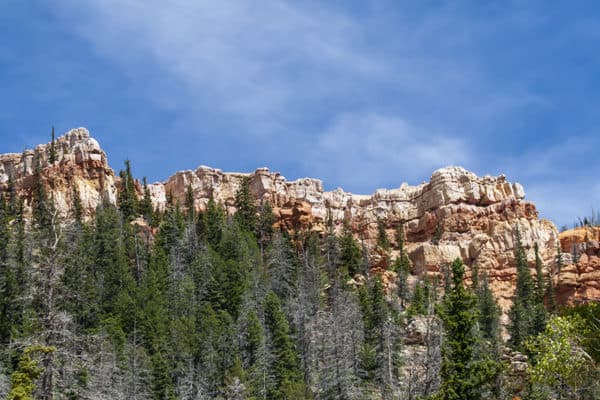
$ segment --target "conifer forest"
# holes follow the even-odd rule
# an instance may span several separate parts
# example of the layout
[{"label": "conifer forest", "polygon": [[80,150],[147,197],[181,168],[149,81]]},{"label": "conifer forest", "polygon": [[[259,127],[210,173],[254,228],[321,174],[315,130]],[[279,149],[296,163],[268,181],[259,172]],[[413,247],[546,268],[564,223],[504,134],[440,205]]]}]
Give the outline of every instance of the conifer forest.
[{"label": "conifer forest", "polygon": [[[36,184],[30,212],[25,210],[22,198],[9,190],[0,199],[0,398],[12,400],[41,399],[153,399],[158,400],[241,399],[403,399],[475,400],[482,399],[600,399],[600,307],[595,302],[574,307],[557,306],[551,280],[530,272],[516,228],[517,285],[513,305],[504,324],[486,275],[473,270],[471,281],[465,281],[465,267],[459,258],[445,267],[442,279],[412,279],[411,262],[404,249],[404,225],[398,223],[392,246],[384,228],[378,236],[377,249],[389,258],[387,266],[399,276],[394,291],[387,290],[380,274],[369,274],[368,250],[353,234],[348,223],[337,235],[330,224],[325,232],[290,232],[274,227],[275,219],[269,203],[256,204],[250,193],[248,179],[244,180],[235,197],[236,214],[230,215],[213,199],[202,213],[194,208],[191,193],[184,205],[169,199],[165,211],[154,210],[146,183],[143,197],[137,196],[129,163],[121,174],[122,185],[116,205],[102,203],[91,218],[84,218],[78,193],[74,192],[70,215],[60,216],[42,184]],[[535,268],[544,268],[538,255]]]}]

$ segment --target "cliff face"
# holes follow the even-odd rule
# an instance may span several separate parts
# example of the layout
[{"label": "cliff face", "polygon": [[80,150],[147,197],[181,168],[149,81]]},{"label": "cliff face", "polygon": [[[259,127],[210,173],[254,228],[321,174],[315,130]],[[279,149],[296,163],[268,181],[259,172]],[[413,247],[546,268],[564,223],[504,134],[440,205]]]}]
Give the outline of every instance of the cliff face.
[{"label": "cliff face", "polygon": [[19,196],[25,199],[25,206],[30,207],[33,194],[32,190],[36,179],[41,179],[49,197],[53,198],[57,208],[64,216],[68,216],[71,210],[74,188],[79,192],[85,212],[89,216],[104,199],[112,203],[116,202],[117,189],[113,170],[108,165],[106,155],[96,140],[90,137],[89,132],[84,128],[78,128],[70,131],[55,141],[54,150],[56,155],[54,164],[50,164],[51,144],[39,145],[33,150],[25,150],[22,154],[15,153],[0,155],[0,189],[4,191],[10,190],[11,185]]},{"label": "cliff face", "polygon": [[[487,272],[492,287],[504,309],[509,307],[516,277],[513,234],[515,226],[519,228],[532,266],[534,261],[533,247],[536,242],[547,269],[556,269],[555,256],[559,243],[557,230],[551,222],[540,220],[534,204],[524,200],[525,194],[521,185],[508,182],[505,177],[480,177],[460,167],[449,167],[434,171],[429,182],[416,186],[403,185],[396,189],[381,189],[370,195],[356,195],[342,190],[324,191],[321,180],[306,178],[288,182],[281,174],[262,168],[249,174],[225,173],[220,170],[202,166],[195,170],[178,172],[164,182],[149,185],[155,207],[164,209],[168,192],[182,205],[188,185],[192,189],[196,209],[203,210],[211,196],[224,205],[229,213],[234,213],[234,198],[244,176],[250,178],[252,192],[258,204],[267,201],[271,203],[278,218],[277,224],[291,231],[312,230],[323,232],[328,211],[330,211],[337,230],[341,229],[344,219],[348,219],[356,235],[370,250],[372,266],[385,267],[385,259],[380,258],[375,248],[378,220],[385,222],[389,239],[395,248],[394,230],[401,221],[405,224],[407,247],[415,275],[440,275],[442,267],[461,257],[468,266]],[[0,155],[0,187],[6,191],[11,180],[18,193],[30,202],[36,170],[63,214],[68,216],[72,202],[73,187],[77,188],[87,215],[92,215],[98,204],[104,200],[115,203],[120,180],[108,165],[105,153],[84,127],[72,130],[55,141],[57,162],[49,164],[50,143],[19,154]],[[394,273],[385,278],[393,288]],[[392,250],[392,258],[398,253]]]},{"label": "cliff face", "polygon": [[557,274],[556,281],[557,285],[556,289],[558,301],[562,303],[576,303],[600,300],[600,227],[584,227],[561,232],[559,236],[563,253],[561,257],[563,266]]}]

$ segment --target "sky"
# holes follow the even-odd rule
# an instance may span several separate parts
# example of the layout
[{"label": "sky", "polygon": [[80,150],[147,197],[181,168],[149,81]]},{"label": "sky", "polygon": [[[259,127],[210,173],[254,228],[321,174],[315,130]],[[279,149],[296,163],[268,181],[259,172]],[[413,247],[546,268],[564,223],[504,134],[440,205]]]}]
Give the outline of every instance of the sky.
[{"label": "sky", "polygon": [[327,190],[339,187],[355,193],[370,193],[381,187],[393,188],[427,181],[434,170],[447,165],[460,165],[480,175],[502,175],[524,185],[528,200],[536,202],[541,215],[562,227],[600,207],[600,166],[597,155],[600,148],[600,7],[596,1],[391,1],[174,0],[3,0],[0,17],[0,153],[17,152],[49,141],[51,125],[60,133],[79,126],[87,127],[108,154],[111,167],[120,169],[125,159],[131,159],[135,176],[147,176],[150,181],[164,180],[178,170],[207,165],[227,171],[250,171],[265,166],[289,178],[316,177],[323,180]]}]

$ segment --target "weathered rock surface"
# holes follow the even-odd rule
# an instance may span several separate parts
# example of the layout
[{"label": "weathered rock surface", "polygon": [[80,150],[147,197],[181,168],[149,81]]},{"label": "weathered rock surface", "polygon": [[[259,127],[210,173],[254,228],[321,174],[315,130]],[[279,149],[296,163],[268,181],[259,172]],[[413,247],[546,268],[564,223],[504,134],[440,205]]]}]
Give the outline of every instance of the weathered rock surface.
[{"label": "weathered rock surface", "polygon": [[25,199],[25,206],[29,208],[33,195],[32,191],[37,178],[43,182],[49,197],[53,199],[58,210],[64,215],[68,215],[72,209],[74,188],[78,191],[86,214],[91,215],[99,204],[105,200],[114,204],[116,200],[117,187],[113,170],[108,165],[106,155],[96,140],[90,137],[88,130],[84,128],[77,128],[56,139],[54,146],[56,156],[54,163],[50,163],[51,144],[39,145],[33,150],[25,150],[22,154],[14,153],[0,155],[0,190],[7,191],[12,186],[18,195]]},{"label": "weathered rock surface", "polygon": [[563,267],[557,272],[555,277],[557,298],[559,302],[573,304],[590,301],[600,301],[600,227],[583,227],[561,232],[559,236],[563,254],[561,255]]},{"label": "weathered rock surface", "polygon": [[[413,187],[405,183],[395,189],[380,189],[369,195],[357,195],[341,190],[325,191],[320,180],[307,178],[289,181],[279,173],[260,168],[251,173],[226,173],[218,169],[202,166],[194,170],[180,171],[165,181],[149,186],[154,206],[162,210],[166,205],[168,193],[183,206],[187,187],[192,189],[195,208],[203,210],[211,196],[231,213],[235,211],[234,198],[243,178],[249,177],[252,191],[257,203],[270,202],[277,217],[277,224],[291,231],[310,230],[324,232],[327,213],[331,212],[336,229],[340,230],[344,220],[348,219],[356,235],[369,249],[373,266],[382,267],[382,260],[376,248],[377,226],[379,220],[384,221],[391,244],[395,248],[394,229],[401,223],[405,224],[407,248],[412,264],[413,275],[442,275],[443,269],[457,257],[461,257],[467,266],[486,273],[501,306],[506,310],[510,305],[516,278],[513,234],[515,227],[519,228],[532,268],[534,263],[533,245],[537,243],[547,269],[556,269],[555,256],[559,244],[557,231],[552,223],[539,219],[535,205],[524,200],[525,194],[521,184],[508,182],[504,176],[480,177],[460,167],[447,167],[434,172],[428,182]],[[79,191],[86,214],[91,215],[101,201],[116,202],[119,180],[108,165],[106,155],[84,127],[70,131],[56,140],[57,162],[49,164],[50,143],[19,154],[0,155],[0,189],[8,190],[10,180],[20,195],[30,202],[36,174],[44,182],[64,216],[69,214],[74,186]],[[580,274],[576,281],[578,289],[564,294],[565,299],[585,293],[580,284],[592,285],[593,274],[586,275],[583,281]],[[595,271],[595,260],[587,259],[586,270]],[[395,276],[388,274],[384,278],[391,288],[395,283]],[[391,259],[398,253],[392,248]]]}]

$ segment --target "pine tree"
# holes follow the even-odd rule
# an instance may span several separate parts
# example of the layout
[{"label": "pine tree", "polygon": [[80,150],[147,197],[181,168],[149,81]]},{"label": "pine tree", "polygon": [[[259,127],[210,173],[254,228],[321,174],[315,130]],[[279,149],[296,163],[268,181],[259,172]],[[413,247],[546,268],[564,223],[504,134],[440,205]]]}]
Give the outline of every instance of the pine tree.
[{"label": "pine tree", "polygon": [[271,337],[274,355],[276,359],[274,367],[274,372],[276,384],[269,395],[269,399],[300,398],[306,398],[309,394],[309,390],[304,383],[298,355],[295,350],[290,331],[289,325],[281,306],[281,302],[275,293],[269,292],[265,300],[264,310],[265,314],[265,321]]},{"label": "pine tree", "polygon": [[497,303],[489,286],[489,282],[487,274],[484,274],[475,290],[478,300],[479,327],[482,334],[483,338],[493,343],[499,340],[500,334],[500,323],[499,319],[501,314],[501,310]]},{"label": "pine tree", "polygon": [[221,240],[225,219],[225,213],[222,207],[216,203],[212,195],[211,196],[208,202],[206,211],[203,215],[205,231],[205,236],[208,243],[215,248],[217,247]]},{"label": "pine tree", "polygon": [[499,363],[489,358],[475,359],[474,350],[478,340],[474,329],[477,323],[478,315],[476,308],[477,304],[477,299],[475,295],[464,287],[463,281],[464,275],[464,267],[461,259],[456,259],[452,265],[452,287],[442,303],[436,310],[443,323],[445,334],[442,349],[442,365],[440,373],[442,381],[440,389],[435,398],[447,400],[476,400],[484,398],[485,388],[499,372]]},{"label": "pine tree", "polygon": [[377,245],[384,250],[387,251],[390,249],[390,244],[389,239],[387,235],[385,223],[382,219],[378,219],[377,224]]},{"label": "pine tree", "polygon": [[34,183],[32,205],[33,221],[36,228],[42,230],[49,229],[52,222],[54,211],[53,205],[51,199],[48,199],[42,178],[41,172],[37,171],[35,175],[35,179]]},{"label": "pine tree", "polygon": [[17,286],[16,277],[10,261],[9,249],[9,245],[11,241],[11,234],[10,225],[11,219],[9,205],[4,195],[0,193],[0,344],[7,345],[11,338],[15,323],[15,305],[19,290]]},{"label": "pine tree", "polygon": [[523,344],[525,339],[540,332],[544,327],[544,314],[545,312],[542,299],[538,297],[538,292],[531,274],[526,256],[525,250],[522,244],[520,232],[517,227],[515,234],[517,278],[516,289],[513,304],[510,310],[509,314],[511,322],[509,326],[509,331],[511,335],[510,342],[516,349],[525,351]]},{"label": "pine tree", "polygon": [[76,185],[73,185],[72,198],[72,205],[73,215],[76,222],[80,224],[83,222],[83,208],[80,195]]},{"label": "pine tree", "polygon": [[240,187],[236,193],[235,198],[235,205],[237,210],[235,216],[235,218],[242,229],[248,232],[255,232],[257,220],[256,216],[257,212],[250,189],[250,177],[243,177]]},{"label": "pine tree", "polygon": [[147,181],[147,177],[143,177],[143,197],[139,205],[139,211],[141,215],[145,218],[147,222],[152,222],[153,209],[150,191]]},{"label": "pine tree", "polygon": [[119,193],[117,202],[119,210],[120,210],[124,220],[128,222],[135,218],[138,210],[137,199],[135,189],[135,185],[131,169],[131,163],[129,159],[125,161],[126,170],[120,171],[121,185],[121,189]]},{"label": "pine tree", "polygon": [[161,242],[157,241],[153,248],[148,269],[145,273],[140,291],[141,331],[151,356],[153,381],[152,388],[154,398],[158,400],[173,398],[173,383],[170,376],[171,367],[167,360],[167,352],[168,348],[166,340],[170,329],[169,288],[170,267],[168,258]]},{"label": "pine tree", "polygon": [[417,282],[413,290],[412,298],[409,306],[407,312],[409,316],[424,315],[428,315],[430,306],[429,297],[429,286],[426,279],[424,279],[418,282]]},{"label": "pine tree", "polygon": [[273,226],[277,220],[274,214],[271,206],[268,201],[262,204],[261,206],[256,228],[256,234],[259,244],[261,251],[261,255],[264,255],[264,250],[273,237],[274,231]]},{"label": "pine tree", "polygon": [[244,349],[243,349],[246,355],[247,364],[250,368],[257,362],[259,355],[260,348],[264,340],[264,330],[255,310],[250,310],[248,314],[245,326]]},{"label": "pine tree", "polygon": [[65,269],[61,279],[63,287],[62,308],[72,315],[79,329],[84,332],[98,327],[100,320],[100,304],[98,283],[99,273],[96,269],[94,256],[95,248],[93,228],[87,225],[82,225],[73,233],[72,246],[65,258]]},{"label": "pine tree", "polygon": [[126,327],[131,320],[131,310],[134,306],[134,288],[135,282],[127,255],[126,236],[131,235],[131,228],[129,224],[122,223],[118,212],[115,207],[109,204],[105,204],[97,210],[96,216],[95,243],[95,267],[101,283],[100,299],[101,311],[105,317],[117,317],[122,327]]},{"label": "pine tree", "polygon": [[405,249],[405,237],[404,224],[400,223],[397,228],[395,237],[399,252],[399,254],[394,263],[393,270],[397,272],[397,292],[403,308],[405,307],[410,295],[408,284],[408,278],[410,271],[410,260]]},{"label": "pine tree", "polygon": [[186,188],[185,199],[185,209],[187,213],[187,216],[190,221],[194,221],[195,219],[195,212],[196,214],[194,196],[193,190],[191,184],[188,184]]},{"label": "pine tree", "polygon": [[352,277],[361,272],[362,256],[360,246],[354,238],[349,221],[345,220],[343,228],[342,235],[339,240],[340,255],[339,258],[340,263],[344,269]]},{"label": "pine tree", "polygon": [[57,157],[55,145],[55,137],[54,126],[52,126],[51,137],[51,143],[49,159],[49,164],[53,164],[57,161]]},{"label": "pine tree", "polygon": [[57,349],[47,346],[33,345],[25,348],[18,362],[18,366],[11,376],[11,389],[7,396],[7,400],[33,400],[33,397],[36,381],[45,370],[39,366],[39,361],[32,359],[31,355],[37,353],[46,354],[53,353]]}]

